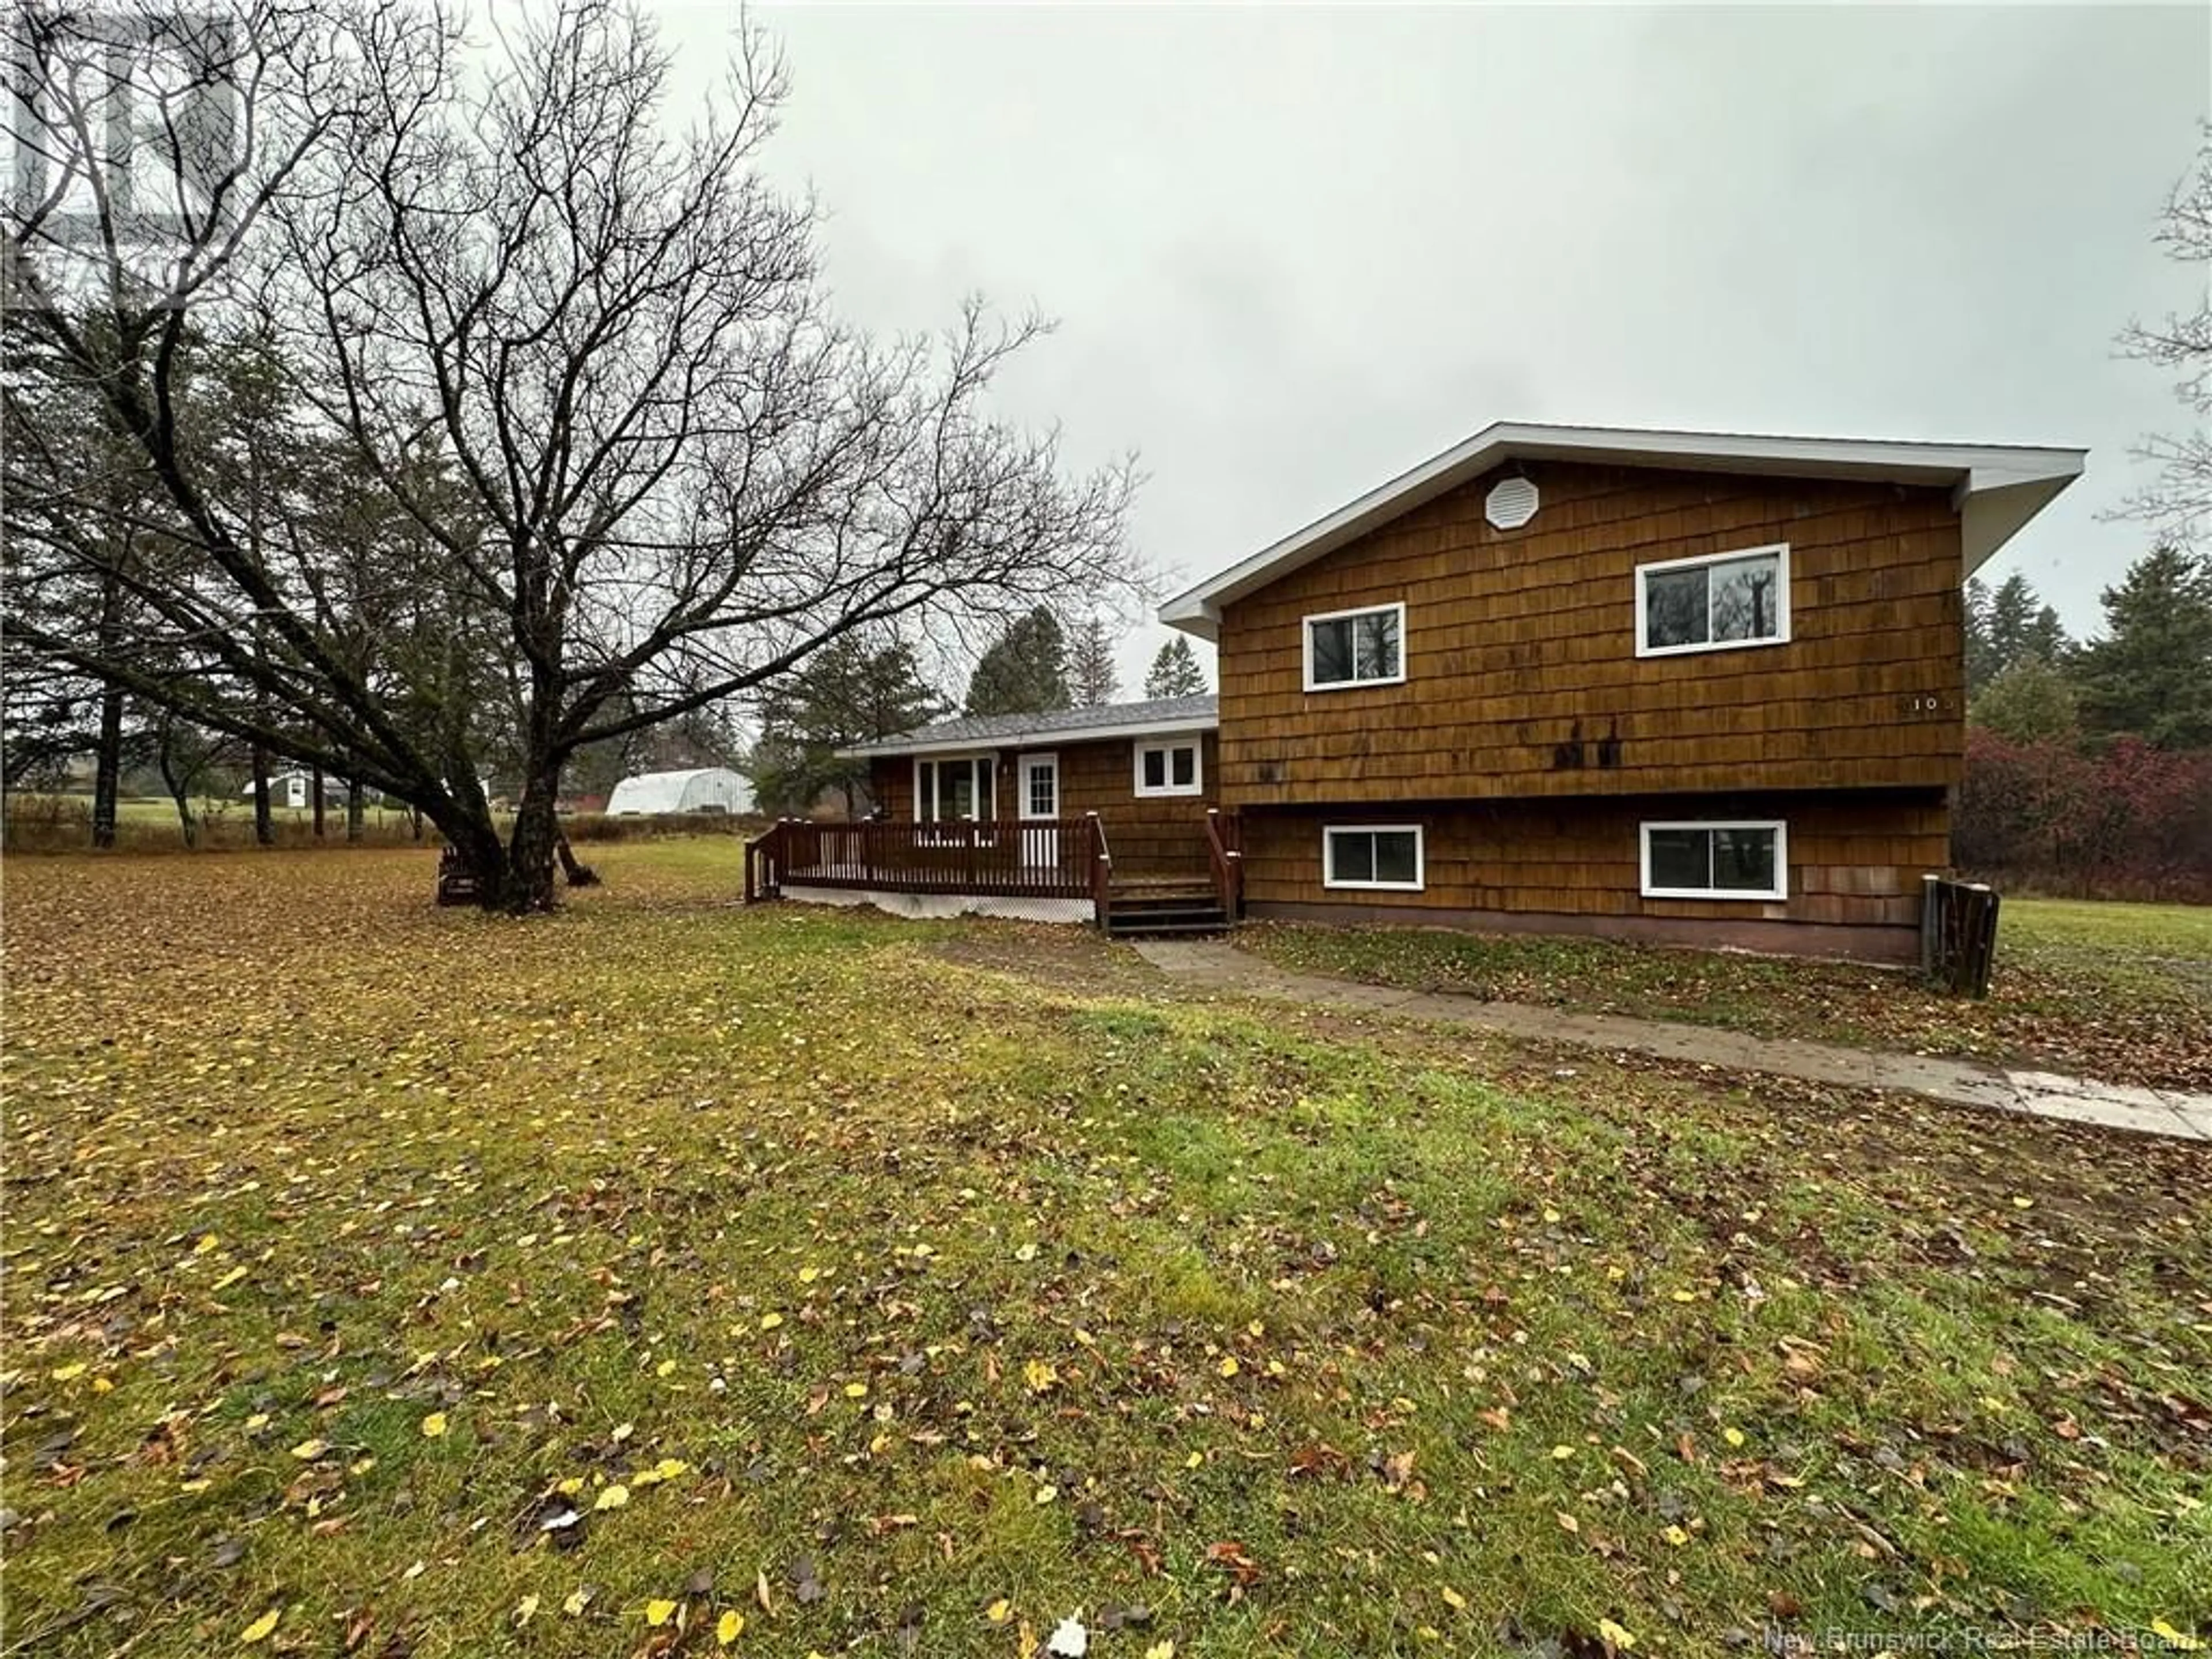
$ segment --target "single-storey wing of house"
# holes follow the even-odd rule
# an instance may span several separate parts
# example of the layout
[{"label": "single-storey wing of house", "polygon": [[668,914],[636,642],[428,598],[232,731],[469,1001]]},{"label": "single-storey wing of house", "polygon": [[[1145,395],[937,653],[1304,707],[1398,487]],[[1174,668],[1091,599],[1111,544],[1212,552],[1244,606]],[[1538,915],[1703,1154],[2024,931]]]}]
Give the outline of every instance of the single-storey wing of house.
[{"label": "single-storey wing of house", "polygon": [[[1964,770],[1964,581],[2081,471],[2080,449],[1700,434],[1498,423],[1168,600],[1161,620],[1218,644],[1220,690],[1212,738],[1197,737],[1190,783],[1205,808],[1199,844],[1224,919],[1245,915],[1583,933],[1899,960],[1913,952],[1922,877],[1948,866],[1951,800]],[[1042,728],[1006,737],[913,732],[877,749],[915,769],[891,810],[911,826],[968,811],[1018,821],[1024,753],[1066,750],[1070,734]],[[1133,736],[1118,736],[1117,767],[1137,767]],[[1115,831],[1102,813],[1095,839],[1112,859]]]},{"label": "single-storey wing of house", "polygon": [[1124,902],[1124,921],[1141,911],[1158,921],[1167,909],[1215,907],[1206,826],[1210,781],[1218,761],[1215,697],[1200,696],[1024,714],[957,718],[839,751],[844,757],[866,760],[877,817],[860,827],[779,825],[794,850],[784,860],[778,884],[785,896],[868,902],[914,915],[979,911],[1042,920],[1094,920],[1099,884],[1109,878]]}]

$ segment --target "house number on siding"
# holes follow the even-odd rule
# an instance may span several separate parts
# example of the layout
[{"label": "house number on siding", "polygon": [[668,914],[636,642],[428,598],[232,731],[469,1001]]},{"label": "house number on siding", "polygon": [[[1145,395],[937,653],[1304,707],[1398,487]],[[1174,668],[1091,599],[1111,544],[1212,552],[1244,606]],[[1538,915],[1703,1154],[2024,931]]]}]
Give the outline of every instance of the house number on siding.
[{"label": "house number on siding", "polygon": [[1908,715],[1940,715],[1945,712],[1945,699],[1938,694],[1911,694],[1904,698],[1904,712]]}]

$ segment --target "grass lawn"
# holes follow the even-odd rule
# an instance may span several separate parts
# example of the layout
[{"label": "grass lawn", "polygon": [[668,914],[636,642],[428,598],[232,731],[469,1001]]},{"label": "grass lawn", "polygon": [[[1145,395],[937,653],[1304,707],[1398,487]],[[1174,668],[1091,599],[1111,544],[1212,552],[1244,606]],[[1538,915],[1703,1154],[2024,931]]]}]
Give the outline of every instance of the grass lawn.
[{"label": "grass lawn", "polygon": [[585,1655],[1027,1654],[1079,1613],[1098,1655],[1717,1653],[1781,1631],[2212,1632],[2212,1160],[2200,1149],[1773,1082],[1555,1054],[1370,1021],[1192,1000],[1091,935],[733,905],[737,845],[717,839],[593,848],[609,885],[530,924],[432,908],[429,852],[17,860],[6,869],[5,1641],[9,1655]]},{"label": "grass lawn", "polygon": [[1927,994],[1910,974],[1859,966],[1671,949],[1589,939],[1470,934],[1430,929],[1344,929],[1282,924],[1242,930],[1239,942],[1285,967],[1424,990],[1458,991],[1505,1000],[1685,1020],[1748,1032],[2039,1066],[2120,1082],[2212,1091],[2212,908],[2007,898],[2001,911],[1999,946],[1991,994],[1984,1002]]}]

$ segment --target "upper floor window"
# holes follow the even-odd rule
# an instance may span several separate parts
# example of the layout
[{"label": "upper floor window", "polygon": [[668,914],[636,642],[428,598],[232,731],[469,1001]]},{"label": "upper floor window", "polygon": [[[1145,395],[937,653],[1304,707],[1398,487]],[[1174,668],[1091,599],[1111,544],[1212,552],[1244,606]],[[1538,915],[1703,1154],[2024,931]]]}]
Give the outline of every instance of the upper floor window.
[{"label": "upper floor window", "polygon": [[1645,823],[1642,824],[1641,891],[1646,897],[1784,900],[1788,897],[1786,827],[1781,821],[1728,823],[1702,822]]},{"label": "upper floor window", "polygon": [[1640,565],[1636,571],[1637,654],[1658,655],[1785,642],[1790,637],[1788,544],[1778,544],[1714,555]]},{"label": "upper floor window", "polygon": [[1203,787],[1200,740],[1195,738],[1156,743],[1139,742],[1135,746],[1134,793],[1140,797],[1200,794]]},{"label": "upper floor window", "polygon": [[1304,617],[1304,682],[1307,691],[1404,681],[1404,604],[1395,604],[1310,616]]}]

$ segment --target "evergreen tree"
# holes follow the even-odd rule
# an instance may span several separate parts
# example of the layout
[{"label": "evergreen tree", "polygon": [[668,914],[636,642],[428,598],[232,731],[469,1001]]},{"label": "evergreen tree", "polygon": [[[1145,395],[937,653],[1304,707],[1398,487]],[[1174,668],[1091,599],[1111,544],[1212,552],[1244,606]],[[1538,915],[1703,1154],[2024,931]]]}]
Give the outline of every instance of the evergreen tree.
[{"label": "evergreen tree", "polygon": [[2079,718],[2076,696],[2066,674],[2054,664],[2030,656],[2015,662],[1998,674],[1969,704],[1969,722],[2020,743],[2070,738],[2078,733]]},{"label": "evergreen tree", "polygon": [[1159,649],[1148,672],[1145,690],[1147,699],[1161,699],[1200,695],[1208,690],[1205,676],[1187,639],[1178,633]]},{"label": "evergreen tree", "polygon": [[1114,702],[1120,688],[1114,659],[1118,641],[1102,617],[1093,614],[1077,630],[1068,650],[1066,677],[1072,702],[1077,707],[1094,707]]},{"label": "evergreen tree", "polygon": [[1048,608],[1040,605],[1014,621],[979,659],[969,688],[963,712],[975,716],[1048,712],[1071,707],[1065,637],[1059,621]]},{"label": "evergreen tree", "polygon": [[923,726],[945,712],[945,702],[923,676],[914,647],[906,641],[871,640],[848,635],[818,649],[800,670],[764,700],[762,738],[747,766],[761,809],[770,813],[805,813],[829,789],[843,793],[848,817],[857,816],[858,793],[867,779],[867,762],[839,757],[836,750]]},{"label": "evergreen tree", "polygon": [[2172,544],[2162,544],[2136,562],[2121,582],[2103,591],[2106,634],[2081,652],[2076,671],[2082,710],[2090,727],[2103,734],[2134,734],[2162,749],[2185,749],[2212,744],[2212,556],[2192,556]]},{"label": "evergreen tree", "polygon": [[1999,676],[2020,662],[2032,660],[2054,665],[2062,661],[2069,644],[2055,609],[2045,602],[2023,576],[2014,572],[1993,592],[1978,578],[1970,578],[1966,586],[1966,677],[1970,699],[1989,688]]}]

